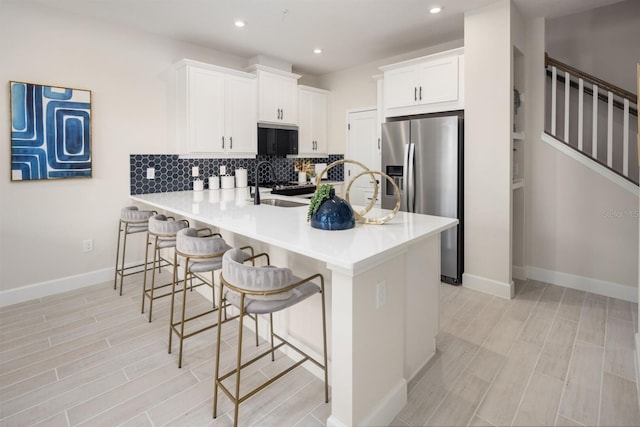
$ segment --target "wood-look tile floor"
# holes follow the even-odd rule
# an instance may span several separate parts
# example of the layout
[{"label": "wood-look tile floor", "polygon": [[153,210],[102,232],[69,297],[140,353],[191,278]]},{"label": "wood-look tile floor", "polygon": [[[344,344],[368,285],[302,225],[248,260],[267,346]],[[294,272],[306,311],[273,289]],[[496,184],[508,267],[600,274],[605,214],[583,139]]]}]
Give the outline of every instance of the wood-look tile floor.
[{"label": "wood-look tile floor", "polygon": [[[531,281],[518,284],[516,299],[507,301],[463,288],[441,285],[440,299],[441,323],[437,353],[421,375],[410,383],[408,403],[392,424],[398,426],[440,425],[445,426],[487,425],[640,426],[633,344],[637,312],[636,304]],[[213,373],[216,333],[214,329],[186,340],[183,367],[177,368],[177,345],[174,339],[173,354],[167,354],[169,299],[156,300],[152,324],[140,312],[140,279],[132,276],[121,298],[109,282],[0,309],[0,426],[42,425],[47,426],[232,426],[232,406],[225,396],[220,396],[218,419],[212,420]],[[304,369],[299,368],[240,406],[240,424],[248,426],[324,426],[331,407],[323,402],[323,383]],[[243,386],[251,387],[291,361],[281,355],[274,364],[267,358],[243,377]],[[221,365],[230,367],[235,358],[236,328],[231,322],[223,329]],[[210,307],[209,301],[194,292],[187,295],[192,312]],[[252,344],[253,334],[245,333],[246,349],[254,352],[267,347],[262,341],[258,349]]]}]

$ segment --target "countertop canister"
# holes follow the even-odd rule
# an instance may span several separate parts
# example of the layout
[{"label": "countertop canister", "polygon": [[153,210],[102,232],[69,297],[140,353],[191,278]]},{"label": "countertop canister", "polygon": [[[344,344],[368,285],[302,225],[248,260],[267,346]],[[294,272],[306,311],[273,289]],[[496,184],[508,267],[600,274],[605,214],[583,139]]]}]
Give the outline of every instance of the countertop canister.
[{"label": "countertop canister", "polygon": [[217,175],[213,175],[209,177],[209,188],[210,190],[219,189],[220,185],[219,179]]},{"label": "countertop canister", "polygon": [[234,176],[230,175],[225,175],[220,177],[221,181],[221,188],[224,189],[229,189],[234,188]]},{"label": "countertop canister", "polygon": [[236,187],[240,188],[244,188],[248,186],[247,169],[241,168],[237,168],[239,169],[235,169],[235,183]]}]

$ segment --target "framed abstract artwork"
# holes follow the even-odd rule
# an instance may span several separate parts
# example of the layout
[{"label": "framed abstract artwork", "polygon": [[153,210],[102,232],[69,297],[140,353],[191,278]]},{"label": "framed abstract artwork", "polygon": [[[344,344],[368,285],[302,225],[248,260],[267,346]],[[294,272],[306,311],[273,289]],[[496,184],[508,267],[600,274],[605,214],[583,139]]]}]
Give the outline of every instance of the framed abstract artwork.
[{"label": "framed abstract artwork", "polygon": [[91,129],[91,91],[10,81],[11,155],[11,181],[43,180],[65,178],[90,178],[92,174]]}]

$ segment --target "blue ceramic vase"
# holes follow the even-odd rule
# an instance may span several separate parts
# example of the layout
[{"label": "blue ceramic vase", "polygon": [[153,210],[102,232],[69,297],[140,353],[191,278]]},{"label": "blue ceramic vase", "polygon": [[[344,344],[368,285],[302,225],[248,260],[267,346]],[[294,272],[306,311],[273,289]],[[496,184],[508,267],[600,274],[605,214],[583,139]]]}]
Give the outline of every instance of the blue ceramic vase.
[{"label": "blue ceramic vase", "polygon": [[329,195],[329,199],[323,201],[319,208],[311,217],[310,221],[311,227],[326,230],[343,230],[350,229],[355,227],[355,216],[353,210],[347,201],[335,195],[335,190],[331,188]]}]

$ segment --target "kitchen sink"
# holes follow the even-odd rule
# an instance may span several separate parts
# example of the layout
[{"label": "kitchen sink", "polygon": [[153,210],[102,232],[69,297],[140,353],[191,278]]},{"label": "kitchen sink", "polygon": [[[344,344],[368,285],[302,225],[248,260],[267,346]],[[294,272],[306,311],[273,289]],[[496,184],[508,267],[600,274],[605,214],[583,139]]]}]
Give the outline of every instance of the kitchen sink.
[{"label": "kitchen sink", "polygon": [[295,207],[306,206],[307,204],[294,201],[279,199],[262,199],[260,203],[263,204],[274,206],[283,207]]}]

